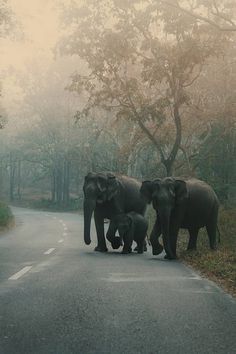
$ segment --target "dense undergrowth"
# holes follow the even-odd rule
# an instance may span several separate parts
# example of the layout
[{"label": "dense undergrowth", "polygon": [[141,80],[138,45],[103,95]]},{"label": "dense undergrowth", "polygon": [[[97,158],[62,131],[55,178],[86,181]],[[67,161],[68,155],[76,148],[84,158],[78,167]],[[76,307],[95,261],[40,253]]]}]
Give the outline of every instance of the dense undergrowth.
[{"label": "dense undergrowth", "polygon": [[[202,275],[206,276],[220,285],[230,293],[236,297],[236,209],[221,209],[219,213],[218,225],[220,232],[220,241],[217,233],[217,240],[218,246],[216,251],[212,251],[209,247],[209,240],[205,228],[200,230],[198,237],[197,247],[197,251],[186,251],[189,238],[188,232],[184,230],[180,231],[178,239],[177,252],[178,258],[185,263],[191,266],[196,270],[200,271]],[[150,208],[147,213],[147,217],[149,221],[149,235],[155,219],[155,214],[152,208]]]},{"label": "dense undergrowth", "polygon": [[13,222],[14,218],[10,208],[8,205],[2,202],[0,202],[0,228],[4,228],[10,226]]},{"label": "dense undergrowth", "polygon": [[188,238],[188,234],[184,232],[181,232],[178,242],[178,252],[179,258],[219,284],[236,297],[236,209],[221,209],[219,215],[218,225],[220,230],[220,243],[218,239],[218,247],[216,251],[210,250],[207,234],[205,230],[201,230],[198,237],[197,251],[186,252]]}]

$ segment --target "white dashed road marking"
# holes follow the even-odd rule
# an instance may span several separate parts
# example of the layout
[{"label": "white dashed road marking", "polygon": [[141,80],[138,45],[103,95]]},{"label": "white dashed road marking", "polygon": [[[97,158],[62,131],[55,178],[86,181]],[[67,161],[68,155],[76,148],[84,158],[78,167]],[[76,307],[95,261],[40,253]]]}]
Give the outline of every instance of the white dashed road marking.
[{"label": "white dashed road marking", "polygon": [[18,272],[14,274],[14,275],[9,278],[9,280],[16,280],[18,279],[26,273],[33,267],[31,266],[27,266],[25,267]]},{"label": "white dashed road marking", "polygon": [[[32,266],[27,266],[21,269],[21,270],[10,277],[9,280],[16,280],[18,279],[31,270]],[[62,219],[59,219],[60,220],[59,221],[62,225],[64,230],[63,235],[65,237],[67,236],[67,232],[66,232],[68,229],[66,225]],[[48,255],[52,253],[52,252],[56,250],[56,248],[51,248],[44,252],[44,255]],[[58,239],[58,243],[62,243],[64,242],[64,238],[63,238],[59,240]],[[54,217],[53,215],[53,219],[58,219],[55,215]],[[46,216],[50,216],[47,212],[46,215]]]},{"label": "white dashed road marking", "polygon": [[50,248],[50,249],[43,253],[46,255],[48,255],[52,253],[55,249],[56,248]]}]

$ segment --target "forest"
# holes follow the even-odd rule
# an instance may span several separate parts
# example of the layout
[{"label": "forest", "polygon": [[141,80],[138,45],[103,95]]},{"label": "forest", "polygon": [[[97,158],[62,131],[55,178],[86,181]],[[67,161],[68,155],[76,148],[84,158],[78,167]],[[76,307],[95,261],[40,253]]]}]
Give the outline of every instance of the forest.
[{"label": "forest", "polygon": [[[52,51],[53,60],[49,63],[37,56],[27,64],[27,69],[21,71],[14,68],[5,68],[2,76],[1,89],[0,189],[1,197],[10,201],[66,209],[81,207],[83,177],[89,171],[115,171],[122,174],[133,176],[141,180],[155,177],[189,175],[203,179],[213,186],[223,204],[228,206],[235,205],[236,197],[236,139],[235,126],[236,104],[236,86],[235,3],[229,0],[219,1],[157,1],[94,1],[54,1],[62,30]],[[2,32],[0,37],[12,36],[17,38],[17,26],[12,13],[4,12],[3,8],[7,9],[7,2],[2,1],[1,10],[2,23],[6,13],[9,17],[8,33]],[[10,98],[9,90],[14,90]]]}]

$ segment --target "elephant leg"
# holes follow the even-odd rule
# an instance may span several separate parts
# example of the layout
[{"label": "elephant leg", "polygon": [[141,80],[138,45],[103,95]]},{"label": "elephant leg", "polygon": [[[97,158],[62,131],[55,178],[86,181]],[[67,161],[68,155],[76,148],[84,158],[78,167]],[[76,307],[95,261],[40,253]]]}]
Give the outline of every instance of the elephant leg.
[{"label": "elephant leg", "polygon": [[123,249],[121,253],[123,254],[127,254],[132,252],[132,243],[133,239],[129,236],[131,235],[126,235],[128,234],[124,235],[123,236],[123,240],[124,244]]},{"label": "elephant leg", "polygon": [[197,238],[199,230],[199,228],[190,228],[188,229],[189,233],[189,241],[188,243],[187,250],[196,250],[197,248]]},{"label": "elephant leg", "polygon": [[170,260],[175,259],[177,258],[176,251],[176,247],[177,237],[178,233],[174,234],[172,232],[171,237],[170,243],[171,255],[167,250],[168,248],[167,247],[165,239],[163,238],[164,247],[166,252],[166,256],[165,254],[164,258]]},{"label": "elephant leg", "polygon": [[117,237],[116,235],[117,227],[115,223],[111,220],[109,226],[108,230],[106,234],[106,238],[111,244],[113,249],[117,249],[121,246],[123,245],[121,237]]},{"label": "elephant leg", "polygon": [[172,253],[175,259],[177,258],[176,252],[177,242],[178,233],[179,229],[175,229],[171,234],[171,238],[170,242]]},{"label": "elephant leg", "polygon": [[[170,259],[176,259],[177,257],[176,251],[177,245],[177,239],[180,227],[180,223],[179,218],[175,218],[177,219],[173,219],[170,225],[170,233],[169,231],[170,237],[170,246],[172,254],[173,257]],[[166,258],[170,258],[168,256],[168,254]]]},{"label": "elephant leg", "polygon": [[[170,245],[171,253],[173,254],[169,255],[166,251],[166,255],[163,257],[166,259],[177,259],[176,249],[177,247],[177,240],[179,229],[179,223],[177,223],[173,222],[170,227]],[[164,243],[164,240],[163,241]]]},{"label": "elephant leg", "polygon": [[161,229],[159,225],[158,224],[158,220],[156,220],[156,221],[153,228],[150,236],[150,240],[152,247],[152,251],[153,255],[157,255],[163,252],[163,247],[159,242],[159,238],[161,234]]},{"label": "elephant leg", "polygon": [[[147,250],[146,242],[144,239],[144,241],[142,240],[138,240],[137,243],[137,250],[138,254],[142,254],[142,253]],[[146,250],[144,248],[144,243],[145,241]]]},{"label": "elephant leg", "polygon": [[216,239],[217,225],[218,211],[218,207],[217,209],[213,211],[211,218],[209,218],[209,220],[206,226],[206,228],[208,235],[209,240],[210,248],[214,250],[217,248],[216,245]]},{"label": "elephant leg", "polygon": [[95,251],[102,252],[107,252],[108,248],[107,250],[106,244],[104,232],[104,218],[98,210],[95,210],[94,212],[94,216],[95,224],[97,235],[97,246],[95,247]]},{"label": "elephant leg", "polygon": [[117,228],[116,229],[114,222],[113,224],[112,219],[109,224],[109,225],[106,235],[106,239],[110,242],[112,242],[114,240]]},{"label": "elephant leg", "polygon": [[[147,252],[147,242],[145,238],[142,244],[142,248],[144,252]],[[136,252],[141,253],[139,251],[139,247],[137,242],[137,245],[134,249],[134,251],[138,251]]]},{"label": "elephant leg", "polygon": [[145,238],[142,244],[143,250],[145,252],[147,252],[147,242]]}]

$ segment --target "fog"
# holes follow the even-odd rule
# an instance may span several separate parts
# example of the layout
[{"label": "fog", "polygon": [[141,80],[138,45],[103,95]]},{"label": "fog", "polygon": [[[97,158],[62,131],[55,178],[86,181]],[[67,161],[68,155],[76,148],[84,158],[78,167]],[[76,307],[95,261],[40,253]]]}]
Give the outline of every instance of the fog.
[{"label": "fog", "polygon": [[0,134],[0,197],[20,205],[45,206],[67,209],[76,209],[81,206],[83,178],[90,171],[111,171],[133,176],[141,180],[168,175],[189,175],[204,179],[215,188],[223,204],[235,204],[236,152],[235,126],[236,106],[236,4],[231,1],[153,1],[111,1],[10,0],[0,2],[0,46],[1,127]]}]

